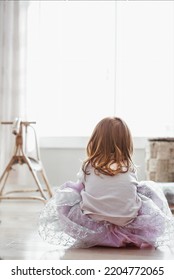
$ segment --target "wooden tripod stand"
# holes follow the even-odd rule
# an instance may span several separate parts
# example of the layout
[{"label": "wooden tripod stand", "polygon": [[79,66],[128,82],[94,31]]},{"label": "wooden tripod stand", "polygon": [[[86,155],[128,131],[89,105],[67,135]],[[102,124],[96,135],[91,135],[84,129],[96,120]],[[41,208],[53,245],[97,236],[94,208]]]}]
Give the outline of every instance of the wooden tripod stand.
[{"label": "wooden tripod stand", "polygon": [[[52,194],[51,188],[48,181],[39,155],[39,151],[36,134],[35,130],[32,125],[36,123],[36,122],[21,121],[20,119],[16,119],[15,122],[1,122],[1,124],[9,124],[13,125],[13,133],[16,137],[15,150],[13,155],[11,159],[5,169],[0,178],[0,200],[3,199],[38,199],[46,202],[48,194],[49,198],[53,195]],[[26,164],[34,179],[38,189],[20,189],[12,191],[4,192],[5,185],[10,172],[14,164],[21,164],[19,165]],[[26,147],[27,131],[29,127],[33,129],[35,140],[36,158],[27,156]],[[39,192],[41,196],[22,196],[10,195],[13,193],[25,193],[26,192],[28,193],[33,192]],[[37,175],[39,171],[45,184],[45,190],[42,186]],[[25,146],[24,144],[25,141]]]}]

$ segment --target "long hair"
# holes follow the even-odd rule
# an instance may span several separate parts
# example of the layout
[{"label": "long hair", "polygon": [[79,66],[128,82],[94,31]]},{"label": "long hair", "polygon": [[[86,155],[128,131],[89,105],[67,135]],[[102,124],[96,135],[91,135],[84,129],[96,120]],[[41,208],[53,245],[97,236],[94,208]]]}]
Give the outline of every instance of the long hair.
[{"label": "long hair", "polygon": [[[86,149],[87,155],[87,159],[83,162],[82,169],[85,175],[85,176],[90,174],[87,170],[90,164],[94,169],[96,174],[101,173],[106,175],[113,176],[119,173],[123,173],[128,171],[128,170],[132,165],[132,161],[131,157],[133,152],[133,143],[131,134],[129,129],[126,123],[122,119],[115,117],[108,117],[101,120],[96,126],[90,138]],[[112,168],[113,164],[116,164],[116,168]]]}]

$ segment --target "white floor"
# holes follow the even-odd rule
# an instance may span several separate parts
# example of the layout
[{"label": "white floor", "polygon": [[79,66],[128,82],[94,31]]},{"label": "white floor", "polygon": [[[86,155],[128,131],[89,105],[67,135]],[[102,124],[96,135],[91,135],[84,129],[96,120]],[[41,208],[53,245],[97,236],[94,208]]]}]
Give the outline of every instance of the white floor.
[{"label": "white floor", "polygon": [[57,259],[72,260],[76,259],[85,260],[95,260],[93,259],[102,260],[114,260],[118,259],[121,260],[125,259],[130,260],[136,259],[145,260],[174,260],[174,251],[170,248],[151,249],[123,248],[116,249],[112,248],[96,247],[88,249],[68,249],[52,246],[42,241],[37,231],[37,223],[40,211],[44,205],[42,202],[33,200],[29,201],[21,200],[2,200],[0,203],[0,259],[5,260],[59,260]]}]

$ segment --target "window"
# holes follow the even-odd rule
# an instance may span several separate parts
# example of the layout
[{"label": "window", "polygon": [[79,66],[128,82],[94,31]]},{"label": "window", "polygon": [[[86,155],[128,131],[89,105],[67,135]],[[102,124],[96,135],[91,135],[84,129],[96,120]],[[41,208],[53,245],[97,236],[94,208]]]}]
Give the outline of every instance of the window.
[{"label": "window", "polygon": [[29,8],[28,27],[29,25],[28,50],[28,114],[30,118],[37,120],[40,136],[75,136],[89,136],[97,122],[103,117],[116,115],[125,119],[132,131],[133,136],[147,137],[158,136],[172,136],[174,132],[174,86],[173,82],[174,72],[174,1],[103,1],[38,1],[32,1]]},{"label": "window", "polygon": [[169,136],[174,135],[174,3],[169,1],[133,1],[118,3],[117,18],[117,70],[116,74],[117,80],[117,89],[116,87],[118,105],[116,109],[117,113],[125,118],[132,128],[134,136]]}]

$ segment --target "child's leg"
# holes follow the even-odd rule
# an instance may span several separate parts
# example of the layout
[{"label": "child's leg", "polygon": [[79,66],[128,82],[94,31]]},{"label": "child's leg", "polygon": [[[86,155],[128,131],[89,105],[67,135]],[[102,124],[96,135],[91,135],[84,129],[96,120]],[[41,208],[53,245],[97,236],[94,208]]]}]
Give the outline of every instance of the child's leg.
[{"label": "child's leg", "polygon": [[80,183],[68,181],[61,186],[59,191],[57,193],[56,200],[58,208],[56,209],[59,211],[64,215],[67,216],[72,206],[81,201],[80,191],[84,188],[84,184]]}]

